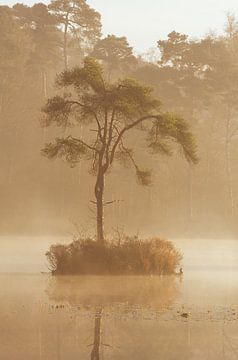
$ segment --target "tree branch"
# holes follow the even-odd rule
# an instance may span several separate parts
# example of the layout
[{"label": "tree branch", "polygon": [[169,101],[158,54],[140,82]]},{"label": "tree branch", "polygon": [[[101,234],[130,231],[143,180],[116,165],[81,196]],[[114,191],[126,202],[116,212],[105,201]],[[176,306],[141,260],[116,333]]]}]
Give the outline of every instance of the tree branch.
[{"label": "tree branch", "polygon": [[66,100],[65,103],[72,105],[77,105],[82,107],[86,107],[86,106],[78,101],[74,100]]},{"label": "tree branch", "polygon": [[86,105],[75,100],[66,100],[65,102],[68,104],[72,105],[76,105],[80,106],[84,108],[94,115],[94,117],[97,123],[99,136],[101,141],[103,140],[102,133],[102,128],[98,118],[96,112]]},{"label": "tree branch", "polygon": [[138,170],[138,167],[131,153],[124,145],[122,139],[120,141],[120,145],[119,145],[128,156],[130,159],[136,170]]},{"label": "tree branch", "polygon": [[114,144],[111,153],[110,159],[110,163],[111,165],[114,159],[115,153],[117,147],[120,142],[120,141],[125,133],[139,124],[146,120],[153,119],[159,120],[159,115],[148,115],[143,117],[142,117],[130,124],[124,127],[118,135],[117,139]]},{"label": "tree branch", "polygon": [[75,138],[70,135],[70,136],[67,137],[67,139],[80,143],[84,146],[93,151],[99,153],[99,151],[96,147],[92,146],[91,146],[83,141],[83,140]]},{"label": "tree branch", "polygon": [[93,111],[92,112],[92,113],[94,116],[98,126],[98,131],[101,142],[103,141],[102,132],[102,128],[96,113]]}]

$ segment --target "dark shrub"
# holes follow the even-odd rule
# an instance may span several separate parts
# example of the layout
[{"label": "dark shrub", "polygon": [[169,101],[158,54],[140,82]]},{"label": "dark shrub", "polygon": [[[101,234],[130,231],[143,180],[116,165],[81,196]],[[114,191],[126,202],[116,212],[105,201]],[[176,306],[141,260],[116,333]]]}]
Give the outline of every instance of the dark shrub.
[{"label": "dark shrub", "polygon": [[116,245],[112,242],[107,242],[103,247],[99,245],[93,239],[82,239],[76,240],[68,245],[59,245],[61,244],[52,245],[46,255],[50,265],[50,268],[53,274],[116,274],[120,275],[127,274],[141,275],[148,274],[155,274],[162,275],[175,273],[176,269],[179,265],[182,258],[181,254],[175,247],[171,241],[155,238],[143,241],[135,237],[125,237],[120,245]]}]

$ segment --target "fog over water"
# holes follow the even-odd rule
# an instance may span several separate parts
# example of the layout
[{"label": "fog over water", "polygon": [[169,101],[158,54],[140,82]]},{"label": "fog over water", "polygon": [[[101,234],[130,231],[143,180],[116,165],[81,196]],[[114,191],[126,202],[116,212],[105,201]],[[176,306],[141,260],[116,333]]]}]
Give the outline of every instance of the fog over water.
[{"label": "fog over water", "polygon": [[180,360],[189,359],[232,360],[237,358],[238,318],[237,298],[238,294],[237,271],[212,271],[198,271],[187,271],[183,278],[174,276],[150,277],[70,276],[54,277],[44,274],[0,274],[0,334],[1,338],[0,353],[4,360],[36,359],[43,360],[89,359],[92,352],[98,324],[101,337],[99,351],[100,359],[122,359],[129,360],[133,358],[144,360],[150,353],[150,359],[173,359]]},{"label": "fog over water", "polygon": [[120,0],[55,0],[39,2],[23,0],[21,5],[12,0],[0,0],[0,348],[0,360],[190,360],[238,360],[238,85],[238,0],[202,0],[198,2],[186,0]]},{"label": "fog over water", "polygon": [[[231,271],[238,271],[238,242],[234,239],[173,239],[174,243],[183,254],[182,264],[186,273],[193,271],[218,271],[222,272]],[[22,237],[10,236],[2,236],[0,239],[0,272],[19,272],[36,273],[48,271],[45,254],[51,245],[57,243],[70,243],[72,239],[71,236],[61,237],[53,237],[49,236],[42,237],[20,236]]]},{"label": "fog over water", "polygon": [[236,240],[175,240],[175,244],[184,252],[184,276],[147,277],[75,276],[53,277],[49,274],[38,274],[47,269],[44,253],[50,244],[63,239],[48,237],[2,237],[0,251],[0,335],[1,339],[0,354],[4,360],[23,360],[27,359],[48,360],[65,360],[88,359],[91,355],[95,338],[96,324],[100,321],[101,343],[99,349],[100,359],[125,360],[150,358],[155,360],[159,358],[182,360],[186,359],[237,360],[238,319],[237,299],[238,295],[238,248]]}]

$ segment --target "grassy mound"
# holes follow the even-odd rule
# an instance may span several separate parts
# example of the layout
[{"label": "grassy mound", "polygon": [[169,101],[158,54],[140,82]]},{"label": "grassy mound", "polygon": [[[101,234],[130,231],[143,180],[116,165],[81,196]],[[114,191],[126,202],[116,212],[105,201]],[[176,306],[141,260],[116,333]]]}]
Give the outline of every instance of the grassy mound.
[{"label": "grassy mound", "polygon": [[95,241],[89,238],[76,240],[67,245],[58,244],[52,245],[46,254],[52,274],[56,275],[83,274],[102,275],[106,274],[115,275],[124,275],[128,274],[139,275],[146,275],[150,274],[165,275],[174,274],[182,259],[182,255],[175,247],[171,241],[165,240],[158,238],[154,238],[142,241],[136,237],[126,237],[121,244],[116,245],[112,242],[107,242],[103,247],[98,245]]}]

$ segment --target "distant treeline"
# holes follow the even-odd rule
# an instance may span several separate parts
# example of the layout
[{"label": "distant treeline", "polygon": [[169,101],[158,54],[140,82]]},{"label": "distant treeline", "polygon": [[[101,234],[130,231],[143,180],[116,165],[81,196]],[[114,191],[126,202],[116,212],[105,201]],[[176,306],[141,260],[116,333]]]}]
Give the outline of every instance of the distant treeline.
[{"label": "distant treeline", "polygon": [[[159,40],[147,53],[140,56],[135,55],[126,38],[113,35],[101,37],[101,15],[83,0],[70,1],[54,0],[48,6],[38,3],[30,7],[18,3],[12,7],[0,6],[0,155],[0,193],[1,197],[0,228],[4,232],[64,232],[68,220],[83,223],[90,218],[92,212],[84,210],[91,190],[91,181],[83,164],[80,170],[70,169],[59,163],[51,164],[39,155],[43,143],[53,135],[40,128],[40,110],[46,99],[55,92],[54,81],[57,73],[66,68],[82,64],[83,59],[89,55],[100,60],[110,81],[124,76],[131,77],[153,86],[165,109],[176,112],[188,120],[198,141],[200,163],[191,167],[178,157],[153,159],[141,150],[141,159],[148,165],[153,165],[156,181],[147,191],[134,185],[134,179],[126,175],[127,170],[118,167],[112,177],[113,187],[109,191],[116,203],[108,216],[108,222],[112,228],[119,223],[128,231],[141,231],[169,236],[229,236],[238,234],[237,216],[238,211],[238,23],[234,15],[228,15],[224,34],[220,36],[209,34],[200,39],[191,39],[186,35],[173,31],[165,40]],[[125,175],[121,178],[120,171],[125,171]]]}]

